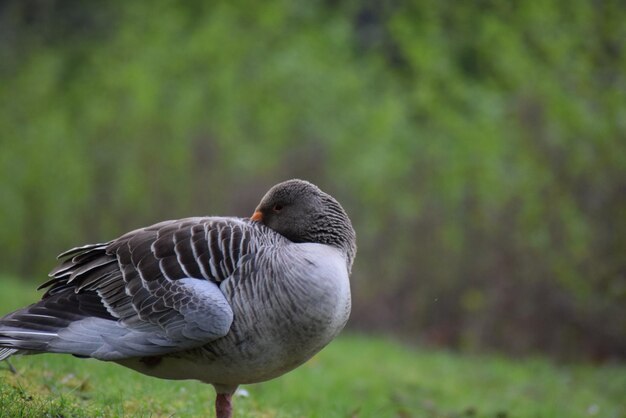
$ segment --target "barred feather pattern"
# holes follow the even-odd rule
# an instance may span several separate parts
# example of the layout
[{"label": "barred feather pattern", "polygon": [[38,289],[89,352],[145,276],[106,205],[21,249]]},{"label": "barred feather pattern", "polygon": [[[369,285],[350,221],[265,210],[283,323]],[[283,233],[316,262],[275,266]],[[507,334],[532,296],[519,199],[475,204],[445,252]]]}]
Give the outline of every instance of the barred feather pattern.
[{"label": "barred feather pattern", "polygon": [[[41,301],[7,316],[0,321],[0,346],[8,348],[0,353],[6,357],[16,350],[64,352],[110,360],[136,355],[156,355],[196,347],[226,334],[232,322],[232,310],[217,286],[234,275],[244,259],[249,258],[261,247],[278,244],[287,240],[259,223],[236,218],[200,217],[164,222],[130,232],[113,241],[74,248],[60,255],[61,262],[50,273],[51,279],[39,288],[48,288]],[[112,337],[103,340],[102,333]]]}]

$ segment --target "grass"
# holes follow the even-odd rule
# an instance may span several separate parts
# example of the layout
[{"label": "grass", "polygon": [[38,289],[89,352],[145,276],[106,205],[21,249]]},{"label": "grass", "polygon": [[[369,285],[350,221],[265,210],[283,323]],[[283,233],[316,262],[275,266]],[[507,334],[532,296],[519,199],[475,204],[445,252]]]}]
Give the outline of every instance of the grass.
[{"label": "grass", "polygon": [[[281,378],[261,384],[244,386],[248,396],[236,396],[234,403],[235,417],[253,417],[441,417],[454,418],[489,417],[498,418],[599,417],[626,418],[626,366],[556,365],[542,358],[514,360],[496,356],[459,355],[448,352],[409,348],[382,338],[345,334],[305,365]],[[213,414],[214,393],[210,386],[191,381],[183,382],[164,381],[140,375],[117,365],[59,355],[12,357],[11,362],[19,374],[11,373],[7,364],[0,364],[0,417],[199,417]],[[0,314],[34,301],[38,296],[31,287],[3,277],[0,281]]]}]

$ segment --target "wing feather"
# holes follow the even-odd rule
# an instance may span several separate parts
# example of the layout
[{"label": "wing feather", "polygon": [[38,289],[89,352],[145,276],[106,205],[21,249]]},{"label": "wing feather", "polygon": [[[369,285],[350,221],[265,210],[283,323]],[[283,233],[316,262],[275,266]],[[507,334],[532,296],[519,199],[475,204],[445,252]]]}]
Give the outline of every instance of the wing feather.
[{"label": "wing feather", "polygon": [[47,290],[41,302],[0,319],[0,346],[13,350],[65,352],[110,360],[139,355],[155,355],[200,346],[227,333],[233,318],[232,309],[218,285],[235,274],[242,260],[251,258],[258,247],[284,239],[268,229],[250,221],[227,218],[189,218],[176,221],[167,221],[130,232],[113,241],[73,248],[60,255],[60,263],[50,273],[51,279],[41,286]]}]

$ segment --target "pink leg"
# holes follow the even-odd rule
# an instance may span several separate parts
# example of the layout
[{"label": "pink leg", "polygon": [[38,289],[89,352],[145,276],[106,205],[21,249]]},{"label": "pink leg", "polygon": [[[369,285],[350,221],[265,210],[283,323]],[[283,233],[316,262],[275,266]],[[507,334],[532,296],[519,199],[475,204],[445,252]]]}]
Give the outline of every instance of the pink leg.
[{"label": "pink leg", "polygon": [[231,401],[232,395],[229,393],[218,393],[216,397],[215,407],[216,409],[216,418],[232,418],[232,408]]}]

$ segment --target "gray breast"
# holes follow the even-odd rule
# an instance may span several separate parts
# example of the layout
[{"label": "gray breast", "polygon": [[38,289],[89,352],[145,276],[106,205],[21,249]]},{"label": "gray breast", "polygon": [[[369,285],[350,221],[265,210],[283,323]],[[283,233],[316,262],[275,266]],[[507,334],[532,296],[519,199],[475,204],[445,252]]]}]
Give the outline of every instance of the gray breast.
[{"label": "gray breast", "polygon": [[222,284],[222,290],[231,304],[234,314],[234,320],[229,334],[198,349],[177,354],[172,357],[204,364],[203,375],[196,377],[201,380],[226,384],[259,382],[280,375],[302,364],[329,343],[343,328],[348,318],[351,304],[349,282],[345,258],[339,250],[321,244],[289,244],[261,251],[254,259],[243,264],[238,275],[234,275]]}]

